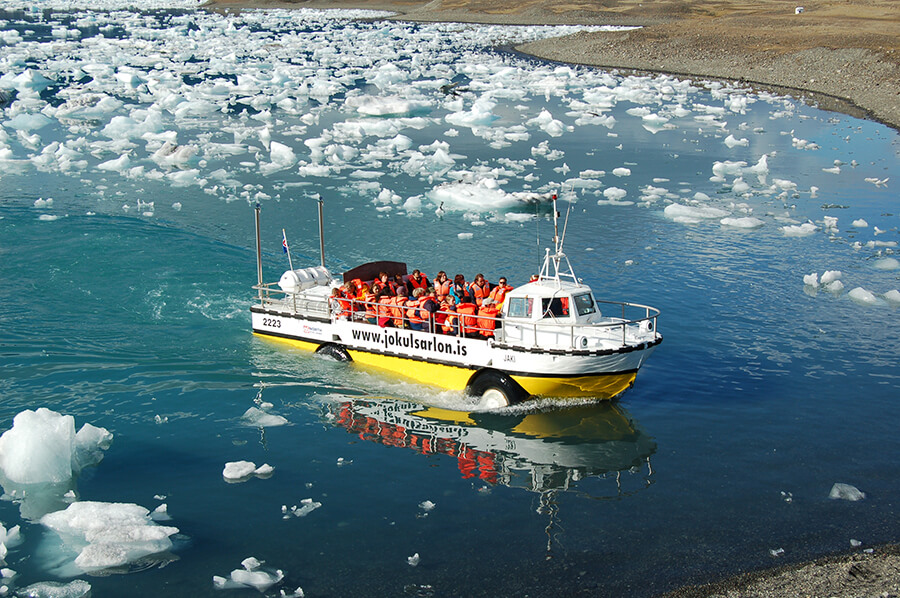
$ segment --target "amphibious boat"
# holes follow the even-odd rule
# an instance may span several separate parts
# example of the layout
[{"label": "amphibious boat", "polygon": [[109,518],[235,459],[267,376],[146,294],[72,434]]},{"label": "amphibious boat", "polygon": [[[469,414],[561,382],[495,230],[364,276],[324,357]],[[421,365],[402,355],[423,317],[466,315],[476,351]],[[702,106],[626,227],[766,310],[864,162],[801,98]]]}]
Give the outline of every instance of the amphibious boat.
[{"label": "amphibious boat", "polygon": [[253,333],[345,361],[389,371],[426,385],[467,392],[473,399],[475,410],[500,408],[535,397],[589,397],[612,400],[633,385],[637,372],[662,339],[656,324],[661,311],[647,305],[596,300],[590,287],[577,278],[562,248],[566,231],[560,238],[555,194],[553,198],[554,253],[548,247],[537,279],[508,291],[498,316],[487,318],[491,326],[482,326],[482,318],[438,311],[435,318],[457,316],[459,324],[452,334],[443,333],[433,320],[422,330],[407,329],[402,322],[399,327],[381,327],[364,320],[365,308],[377,306],[354,299],[351,311],[332,299],[332,289],[352,280],[373,281],[380,272],[407,277],[407,266],[401,262],[375,262],[363,264],[335,277],[325,266],[321,198],[319,202],[321,265],[286,271],[278,283],[263,283],[259,220],[260,206],[256,206],[258,284],[254,286],[258,299],[251,308]]}]

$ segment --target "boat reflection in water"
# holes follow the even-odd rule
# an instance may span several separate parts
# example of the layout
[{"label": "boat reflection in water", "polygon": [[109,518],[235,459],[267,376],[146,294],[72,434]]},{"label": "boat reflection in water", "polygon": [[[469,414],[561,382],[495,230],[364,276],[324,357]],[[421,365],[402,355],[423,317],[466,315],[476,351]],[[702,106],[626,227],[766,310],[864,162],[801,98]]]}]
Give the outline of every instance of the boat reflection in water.
[{"label": "boat reflection in water", "polygon": [[[652,484],[651,456],[656,450],[656,443],[637,426],[623,408],[609,403],[569,407],[565,409],[519,414],[465,413],[394,399],[367,398],[326,403],[326,419],[365,440],[385,445],[410,449],[425,455],[445,455],[456,459],[463,478],[479,479],[489,484],[520,488],[543,494],[542,502],[557,491],[577,491],[595,498],[615,498],[628,495]],[[604,481],[600,493],[581,487],[587,479]],[[626,484],[625,475],[634,478]]]}]

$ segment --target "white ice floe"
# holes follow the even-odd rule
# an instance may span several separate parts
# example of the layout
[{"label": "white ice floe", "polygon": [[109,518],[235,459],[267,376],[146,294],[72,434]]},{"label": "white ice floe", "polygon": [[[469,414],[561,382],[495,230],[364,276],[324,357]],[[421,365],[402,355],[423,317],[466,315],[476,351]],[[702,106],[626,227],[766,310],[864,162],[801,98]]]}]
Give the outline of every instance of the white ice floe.
[{"label": "white ice floe", "polygon": [[222,473],[224,479],[230,482],[241,481],[245,481],[254,476],[263,478],[271,476],[274,470],[272,466],[265,464],[258,467],[252,462],[246,461],[227,462]]},{"label": "white ice floe", "polygon": [[891,257],[887,257],[876,260],[873,266],[876,270],[887,271],[892,271],[900,269],[900,262],[895,258]]},{"label": "white ice floe", "polygon": [[894,289],[883,294],[882,296],[886,302],[893,306],[900,306],[900,290]]},{"label": "white ice floe", "polygon": [[430,500],[426,500],[418,504],[418,507],[424,511],[428,512],[434,509],[436,505]]},{"label": "white ice floe", "polygon": [[731,148],[740,146],[741,147],[745,147],[749,146],[749,140],[746,138],[736,139],[733,134],[729,134],[724,141],[724,143],[727,147]]},{"label": "white ice floe", "polygon": [[866,306],[878,305],[879,301],[875,294],[861,287],[857,287],[849,291],[848,295],[855,303]]},{"label": "white ice floe", "polygon": [[851,485],[843,483],[835,483],[832,487],[829,496],[830,499],[845,500],[853,502],[862,500],[867,496],[857,488]]},{"label": "white ice floe", "polygon": [[664,209],[665,216],[673,221],[685,224],[694,224],[705,221],[725,218],[730,215],[728,211],[712,207],[690,206],[679,204],[671,204]]},{"label": "white ice floe", "polygon": [[83,580],[74,580],[68,583],[56,582],[39,582],[30,585],[17,591],[16,595],[31,598],[86,598],[91,596],[91,585],[87,582]]},{"label": "white ice floe", "polygon": [[816,225],[810,222],[809,222],[798,225],[788,225],[781,227],[781,229],[786,237],[805,237],[814,234],[817,229]]},{"label": "white ice floe", "polygon": [[245,425],[257,427],[272,427],[281,426],[289,423],[287,419],[282,416],[268,413],[256,407],[249,407],[241,418]]},{"label": "white ice floe", "polygon": [[812,287],[819,287],[818,273],[812,273],[807,275],[804,275],[803,279],[804,285]]},{"label": "white ice floe", "polygon": [[631,172],[630,168],[624,167],[618,167],[613,169],[612,174],[618,177],[623,177],[630,176]]},{"label": "white ice floe", "polygon": [[866,228],[869,226],[866,220],[864,219],[856,219],[851,223],[853,227],[858,228]]},{"label": "white ice floe", "polygon": [[[219,576],[213,576],[214,587],[221,590],[230,589],[253,588],[260,592],[265,592],[271,587],[281,582],[285,576],[281,570],[271,570],[262,568],[262,563],[253,556],[243,560],[241,564],[243,568],[233,570],[227,578]],[[298,595],[295,591],[294,596],[303,596],[302,589]]]},{"label": "white ice floe", "polygon": [[842,272],[837,270],[829,270],[824,272],[821,278],[821,282],[823,285],[827,285],[830,283],[839,279],[843,276]]},{"label": "white ice floe", "polygon": [[178,532],[178,528],[159,525],[152,520],[148,510],[136,504],[95,502],[86,501],[73,503],[63,510],[50,513],[41,518],[40,523],[57,533],[65,545],[76,554],[74,564],[79,571],[92,572],[122,566],[142,558],[169,550],[173,546],[169,537]]},{"label": "white ice floe", "polygon": [[410,566],[415,567],[419,564],[420,560],[420,557],[418,553],[415,553],[415,554],[407,558],[407,561]]},{"label": "white ice floe", "polygon": [[764,226],[764,221],[758,218],[747,216],[748,217],[728,218],[723,218],[720,222],[722,225],[736,228],[747,229],[755,229]]},{"label": "white ice floe", "polygon": [[86,424],[76,433],[73,416],[63,415],[45,408],[40,408],[35,411],[25,410],[15,416],[12,428],[0,435],[0,470],[6,479],[17,484],[58,484],[68,481],[85,467],[95,465],[103,458],[102,451],[109,447],[114,436],[105,429]]},{"label": "white ice floe", "polygon": [[301,500],[300,507],[293,505],[289,510],[286,505],[282,505],[282,511],[285,519],[290,518],[291,515],[298,517],[304,517],[313,511],[321,507],[322,503],[314,500],[310,497],[305,499]]}]

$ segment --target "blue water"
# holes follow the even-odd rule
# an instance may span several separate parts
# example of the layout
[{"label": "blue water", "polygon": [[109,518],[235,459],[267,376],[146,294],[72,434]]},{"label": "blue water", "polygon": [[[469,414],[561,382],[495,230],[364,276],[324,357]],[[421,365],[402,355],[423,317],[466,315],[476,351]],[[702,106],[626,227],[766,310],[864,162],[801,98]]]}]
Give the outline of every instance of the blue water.
[{"label": "blue water", "polygon": [[[116,436],[103,461],[76,480],[79,499],[167,506],[179,533],[171,554],[133,565],[129,574],[86,575],[95,596],[217,596],[211,576],[226,576],[250,555],[285,573],[285,581],[266,595],[302,586],[306,596],[401,595],[651,595],[735,573],[849,550],[851,538],[868,547],[898,539],[898,311],[879,296],[900,286],[898,269],[878,270],[898,242],[894,181],[900,180],[897,133],[881,125],[816,109],[788,98],[666,78],[627,78],[584,69],[570,71],[490,50],[509,35],[493,29],[353,22],[275,12],[224,16],[187,13],[82,13],[81,34],[62,41],[47,32],[73,15],[48,10],[38,15],[7,11],[3,29],[22,35],[0,47],[5,73],[20,74],[28,65],[56,83],[36,96],[8,84],[0,150],[0,429],[23,409],[46,407],[108,429]],[[285,227],[296,266],[318,263],[314,192],[326,198],[326,261],[335,272],[373,259],[399,259],[432,275],[441,269],[522,284],[537,268],[551,231],[545,210],[524,223],[508,221],[507,213],[528,215],[533,207],[436,212],[427,194],[446,181],[494,178],[505,192],[558,190],[573,203],[565,245],[576,271],[601,299],[635,301],[660,308],[664,340],[621,401],[565,407],[554,400],[496,415],[426,411],[465,406],[461,396],[317,358],[250,335],[249,315],[256,273],[252,203],[261,201],[265,280],[276,280],[288,264],[279,244]],[[268,121],[235,109],[181,115],[150,80],[165,81],[168,73],[182,78],[175,91],[187,100],[208,81],[259,77],[242,91],[231,90],[232,108],[270,96]],[[175,130],[178,144],[200,148],[186,163],[167,165],[150,160],[161,140],[101,133],[108,122],[157,103],[164,106],[159,134]],[[0,522],[21,526],[25,542],[5,559],[18,573],[14,586],[54,579],[41,548],[50,531],[21,516],[16,502],[2,501]],[[107,94],[123,104],[114,110],[25,130],[39,140],[23,140],[9,120],[87,93]],[[456,161],[448,171],[410,166],[410,152],[364,158],[366,147],[399,134],[411,139],[411,152],[443,140]],[[762,227],[741,230],[710,219],[690,225],[665,217],[666,204],[692,202],[762,219]],[[745,173],[753,191],[744,198],[711,178],[715,161],[755,162],[769,155],[765,183]],[[396,119],[359,116],[353,102],[372,96],[420,100],[426,105]],[[256,132],[269,123],[272,139],[293,148],[297,162],[266,177],[259,166],[272,160]],[[274,476],[230,485],[221,477],[225,463],[240,460],[275,466]],[[493,120],[472,127],[448,123],[445,117],[485,97],[494,99]],[[678,102],[692,112],[668,119],[671,128],[651,134],[630,108],[664,111]],[[68,143],[84,166],[70,169],[31,160],[54,142]],[[323,137],[363,153],[318,162],[303,140]],[[241,417],[259,399],[290,424],[264,429],[245,424]],[[803,275],[840,269],[844,292],[804,289]],[[616,117],[613,126],[581,121],[603,89],[619,94],[602,113]],[[333,125],[365,119],[397,130],[354,137]],[[828,500],[834,482],[853,484],[868,495],[862,503]],[[571,180],[586,170],[606,170],[600,190],[573,188]],[[533,121],[545,108],[569,130],[554,137]],[[603,188],[624,188],[632,205],[599,205]],[[144,87],[116,83],[115,68],[138,66]],[[811,220],[819,226],[809,237],[788,237],[780,227]],[[282,515],[306,497],[323,504],[303,518]],[[344,86],[330,96],[303,95],[316,79]],[[301,109],[279,108],[276,71]],[[143,172],[97,168],[125,153]],[[847,291],[860,286],[880,297],[874,306],[859,305]],[[328,177],[299,173],[310,162],[334,166]],[[242,143],[240,155],[212,151],[210,143]],[[696,119],[705,105],[723,109],[715,123]],[[461,98],[444,97],[438,86],[460,80]],[[375,84],[390,63],[407,78]],[[110,53],[101,40],[145,41]],[[743,112],[727,109],[731,97],[755,98]],[[528,133],[491,148],[499,130]],[[669,195],[642,201],[646,185],[665,188]],[[791,180],[797,191],[770,190],[774,179]],[[184,187],[166,175],[198,170]],[[543,142],[563,155],[557,160],[533,150]],[[376,185],[361,184],[361,170],[380,172]],[[396,203],[377,201],[381,188],[401,196]],[[793,138],[817,142],[815,151],[795,148]],[[722,142],[729,133],[749,144],[730,148]],[[420,195],[420,211],[402,207]],[[104,76],[91,65],[115,66]],[[830,232],[823,217],[839,218]]]}]

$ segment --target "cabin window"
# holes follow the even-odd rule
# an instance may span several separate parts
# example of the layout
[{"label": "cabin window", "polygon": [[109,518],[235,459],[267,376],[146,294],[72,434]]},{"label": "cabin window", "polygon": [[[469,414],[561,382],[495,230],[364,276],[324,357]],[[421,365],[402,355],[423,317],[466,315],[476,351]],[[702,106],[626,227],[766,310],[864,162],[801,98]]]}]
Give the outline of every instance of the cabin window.
[{"label": "cabin window", "polygon": [[542,299],[542,306],[543,318],[554,317],[567,317],[569,314],[569,301],[568,297],[556,297],[552,298],[546,298]]},{"label": "cabin window", "polygon": [[530,318],[532,313],[533,299],[529,297],[513,297],[508,299],[508,306],[507,317],[522,318]]},{"label": "cabin window", "polygon": [[595,313],[596,309],[592,296],[588,293],[585,294],[577,295],[573,297],[574,302],[578,316],[582,316]]}]

